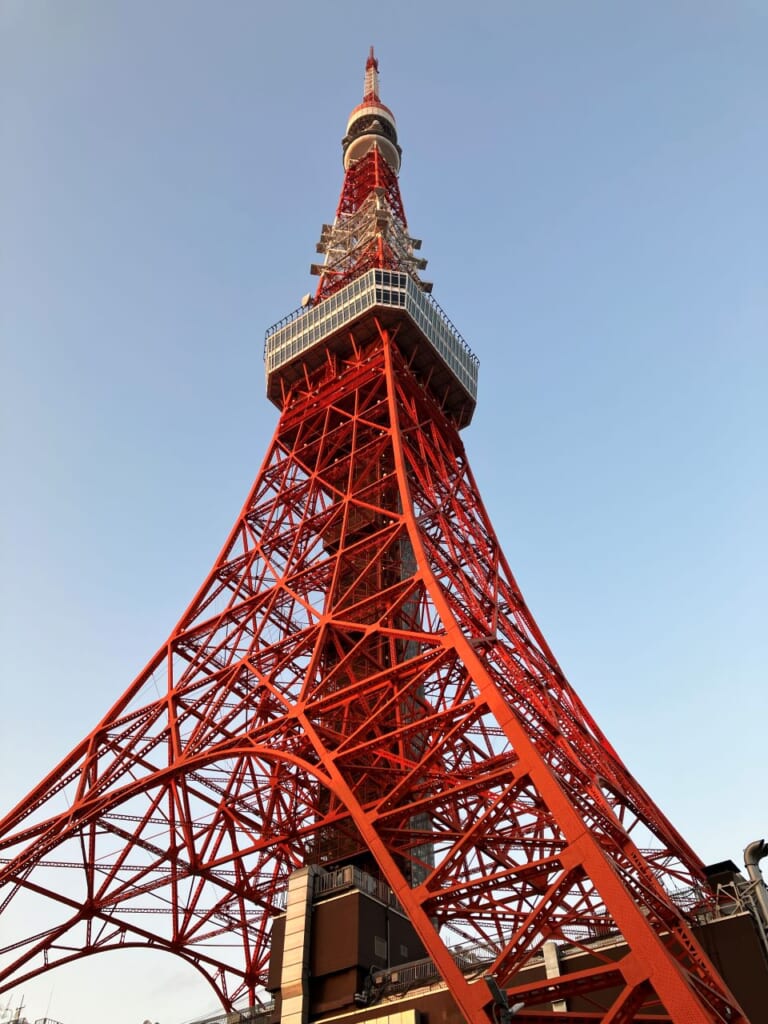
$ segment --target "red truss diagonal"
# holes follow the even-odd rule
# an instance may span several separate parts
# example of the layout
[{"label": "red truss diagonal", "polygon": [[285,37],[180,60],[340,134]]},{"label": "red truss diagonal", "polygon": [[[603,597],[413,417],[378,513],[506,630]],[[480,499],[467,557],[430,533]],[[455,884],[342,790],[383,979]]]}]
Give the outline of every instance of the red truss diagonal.
[{"label": "red truss diagonal", "polygon": [[334,222],[340,232],[345,224],[350,225],[350,231],[339,246],[341,252],[323,267],[314,302],[322,301],[339,290],[351,280],[372,268],[397,270],[410,268],[413,260],[407,244],[407,223],[397,176],[382,155],[376,144],[365,155],[351,165],[346,172]]},{"label": "red truss diagonal", "polygon": [[349,215],[358,211],[370,193],[378,190],[382,191],[390,208],[403,228],[408,228],[397,176],[383,157],[379,149],[374,147],[348,170],[345,176],[336,213],[337,217]]}]

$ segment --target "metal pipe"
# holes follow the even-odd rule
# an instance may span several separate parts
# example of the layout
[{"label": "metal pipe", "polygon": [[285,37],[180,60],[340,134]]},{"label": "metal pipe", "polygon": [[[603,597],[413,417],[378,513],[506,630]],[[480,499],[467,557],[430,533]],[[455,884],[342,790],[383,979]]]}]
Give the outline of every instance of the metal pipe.
[{"label": "metal pipe", "polygon": [[754,884],[754,889],[763,921],[764,928],[768,931],[768,892],[758,862],[768,855],[768,843],[762,839],[748,844],[744,851],[744,862],[749,878]]}]

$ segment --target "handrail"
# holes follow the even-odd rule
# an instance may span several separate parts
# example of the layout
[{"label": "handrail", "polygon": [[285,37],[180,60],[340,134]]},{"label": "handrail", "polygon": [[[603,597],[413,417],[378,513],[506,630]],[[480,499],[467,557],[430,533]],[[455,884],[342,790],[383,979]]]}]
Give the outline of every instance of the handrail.
[{"label": "handrail", "polygon": [[474,401],[476,397],[479,360],[440,305],[429,293],[423,291],[410,275],[396,271],[372,269],[352,280],[344,287],[316,305],[296,309],[269,328],[265,335],[264,355],[268,377],[283,366],[296,361],[305,353],[374,307],[387,307],[400,309],[407,313],[453,375]]}]

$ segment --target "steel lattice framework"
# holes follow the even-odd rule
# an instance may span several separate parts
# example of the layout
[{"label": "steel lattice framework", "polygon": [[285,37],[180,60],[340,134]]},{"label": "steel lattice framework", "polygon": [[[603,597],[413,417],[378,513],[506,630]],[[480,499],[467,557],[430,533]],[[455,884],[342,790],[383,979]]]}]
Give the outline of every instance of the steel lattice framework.
[{"label": "steel lattice framework", "polygon": [[[0,824],[0,912],[23,893],[50,906],[55,923],[2,949],[0,992],[73,959],[133,944],[167,950],[191,964],[209,981],[224,1006],[259,1000],[266,978],[272,917],[283,909],[288,879],[298,866],[366,859],[394,891],[468,1021],[489,1020],[489,992],[467,981],[448,949],[455,941],[480,943],[495,956],[492,973],[530,1020],[629,1022],[656,1013],[678,1024],[747,1020],[695,941],[678,893],[692,906],[706,902],[701,862],[627,770],[567,681],[526,606],[481,501],[457,428],[461,421],[443,385],[445,363],[423,359],[429,340],[382,290],[379,304],[313,344],[314,364],[297,343],[284,359],[301,368],[280,391],[281,417],[255,484],[209,576],[165,644],[95,729]],[[382,235],[346,242],[345,282],[370,270],[369,254],[392,226],[405,238],[405,220],[376,184],[366,196],[359,186],[382,156],[369,110],[379,100],[370,55],[362,124],[352,142],[373,133],[373,146],[347,166],[343,195],[360,195],[329,230],[339,238],[372,195],[388,209],[365,229]],[[622,957],[597,952],[596,967],[524,986],[517,973],[548,938],[596,949],[593,939],[620,933],[626,944]],[[552,1013],[552,1001],[612,991],[612,1007],[589,1014]],[[407,253],[395,266],[417,282]]]}]

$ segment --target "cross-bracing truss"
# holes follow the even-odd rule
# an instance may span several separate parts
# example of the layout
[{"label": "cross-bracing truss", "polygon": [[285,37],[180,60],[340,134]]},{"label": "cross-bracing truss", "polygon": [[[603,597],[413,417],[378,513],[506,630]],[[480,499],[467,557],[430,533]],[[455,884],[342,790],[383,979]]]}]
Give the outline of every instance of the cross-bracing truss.
[{"label": "cross-bracing truss", "polygon": [[[224,1005],[260,999],[268,964],[271,920],[283,907],[289,875],[302,864],[339,862],[364,850],[396,895],[468,1020],[487,1020],[488,991],[465,980],[446,946],[449,935],[494,951],[494,977],[518,1000],[545,1008],[578,990],[582,999],[611,987],[619,993],[602,1019],[616,1024],[660,1007],[678,1024],[744,1019],[694,940],[670,892],[682,889],[700,899],[701,863],[624,766],[565,679],[523,601],[486,514],[457,432],[404,363],[393,335],[381,329],[372,343],[344,359],[329,356],[327,368],[293,390],[248,500],[208,578],[161,650],[91,733],[0,824],[0,911],[21,899],[47,905],[49,926],[2,949],[0,992],[75,958],[134,944],[165,950],[185,959],[207,979]],[[579,976],[523,986],[515,976],[547,939],[581,943],[619,932],[627,944],[622,960],[608,959]]]}]

